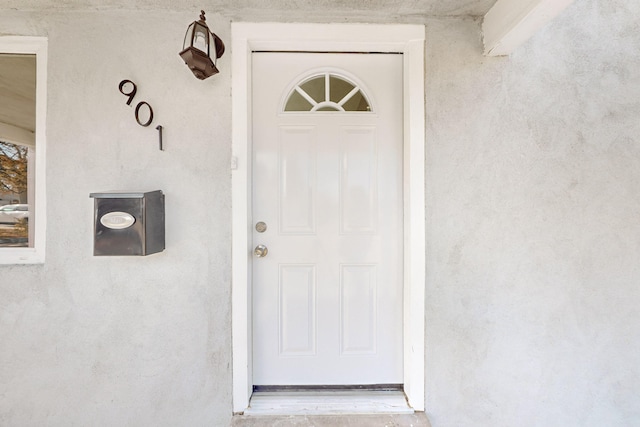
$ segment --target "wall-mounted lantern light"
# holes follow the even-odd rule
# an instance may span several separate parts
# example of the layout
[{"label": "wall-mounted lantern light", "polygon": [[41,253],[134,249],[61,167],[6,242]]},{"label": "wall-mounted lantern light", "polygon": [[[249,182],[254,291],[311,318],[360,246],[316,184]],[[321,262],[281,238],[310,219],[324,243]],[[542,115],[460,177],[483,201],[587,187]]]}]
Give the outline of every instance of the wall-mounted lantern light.
[{"label": "wall-mounted lantern light", "polygon": [[203,80],[219,72],[216,66],[216,60],[222,56],[225,50],[224,43],[217,35],[210,31],[205,21],[205,12],[201,11],[200,19],[191,23],[186,32],[183,45],[183,49],[180,53],[180,55],[187,65],[198,79]]}]

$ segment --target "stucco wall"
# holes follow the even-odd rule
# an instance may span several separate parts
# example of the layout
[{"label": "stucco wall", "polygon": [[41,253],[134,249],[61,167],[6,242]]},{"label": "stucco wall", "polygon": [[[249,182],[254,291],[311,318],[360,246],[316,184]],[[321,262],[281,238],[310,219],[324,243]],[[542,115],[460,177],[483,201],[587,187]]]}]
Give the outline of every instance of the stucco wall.
[{"label": "stucco wall", "polygon": [[[640,7],[630,0],[585,0],[577,3],[510,58],[483,58],[477,19],[427,19],[427,359],[427,412],[434,426],[633,426],[639,422],[640,289],[640,144],[640,33],[637,22]],[[48,171],[48,243],[46,264],[38,266],[0,266],[0,425],[227,425],[231,416],[230,283],[230,51],[220,61],[222,73],[201,83],[190,74],[177,55],[186,25],[195,18],[193,11],[50,11],[45,13],[3,10],[0,16],[0,34],[49,36]],[[144,258],[92,257],[92,202],[88,193],[107,189],[164,190],[167,209],[167,251]],[[116,85],[125,77],[138,83],[137,101],[149,101],[165,131],[166,152],[157,151],[157,131],[139,126]],[[210,14],[207,20],[224,41],[229,41],[229,17]],[[341,14],[336,22],[363,20]]]},{"label": "stucco wall", "polygon": [[[0,33],[49,36],[47,160],[48,225],[46,263],[38,266],[0,267],[0,425],[227,425],[231,415],[230,293],[230,79],[228,54],[221,63],[225,72],[204,82],[196,80],[178,56],[186,26],[198,15],[193,13],[93,12],[30,14],[3,11],[0,15]],[[166,252],[146,257],[92,257],[92,226],[93,202],[88,193],[110,189],[163,190],[166,196]],[[144,100],[154,108],[155,118],[149,129],[139,126],[117,85],[123,78],[136,82],[139,91],[132,105]],[[207,18],[222,38],[228,39],[229,21],[211,16]],[[157,124],[163,125],[166,151],[158,151]]]},{"label": "stucco wall", "polygon": [[509,59],[481,57],[481,42],[473,23],[431,22],[428,28],[427,78],[428,115],[427,150],[427,409],[434,426],[638,426],[640,422],[640,122],[640,7],[636,1],[578,1]]}]

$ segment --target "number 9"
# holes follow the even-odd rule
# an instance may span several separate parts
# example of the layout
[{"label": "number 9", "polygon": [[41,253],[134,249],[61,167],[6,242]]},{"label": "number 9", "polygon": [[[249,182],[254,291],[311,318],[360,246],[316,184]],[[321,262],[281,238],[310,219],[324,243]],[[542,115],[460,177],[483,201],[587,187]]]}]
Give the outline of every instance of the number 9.
[{"label": "number 9", "polygon": [[[122,80],[119,85],[119,91],[124,95],[129,97],[127,102],[125,104],[130,105],[134,98],[136,94],[137,90],[137,86],[132,81],[128,80]],[[125,93],[123,90],[124,86],[128,83],[132,84],[132,89],[129,93]]]}]

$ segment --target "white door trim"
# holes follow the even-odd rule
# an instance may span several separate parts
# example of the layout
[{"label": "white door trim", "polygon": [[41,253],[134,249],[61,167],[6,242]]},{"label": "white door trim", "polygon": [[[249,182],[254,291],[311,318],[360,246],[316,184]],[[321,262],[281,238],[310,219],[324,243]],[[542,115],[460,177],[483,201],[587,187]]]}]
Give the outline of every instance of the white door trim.
[{"label": "white door trim", "polygon": [[239,23],[232,23],[232,236],[232,314],[233,412],[242,412],[247,408],[252,391],[251,356],[251,279],[250,275],[252,258],[250,225],[251,221],[251,69],[251,54],[255,51],[317,51],[402,53],[404,57],[404,151],[403,157],[404,189],[404,324],[403,328],[404,374],[404,388],[410,404],[417,411],[424,411],[425,383],[424,373],[425,281],[425,116],[424,27],[420,25],[319,24]]}]

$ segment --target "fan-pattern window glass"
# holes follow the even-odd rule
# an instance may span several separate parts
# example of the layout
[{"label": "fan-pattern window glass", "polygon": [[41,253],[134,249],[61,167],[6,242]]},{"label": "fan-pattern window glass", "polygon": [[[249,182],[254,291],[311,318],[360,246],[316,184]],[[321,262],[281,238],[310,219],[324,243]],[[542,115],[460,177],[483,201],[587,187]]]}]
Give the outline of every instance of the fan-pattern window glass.
[{"label": "fan-pattern window glass", "polygon": [[304,111],[313,112],[317,111],[362,112],[367,112],[371,111],[370,103],[360,87],[342,77],[329,73],[325,73],[320,75],[316,75],[300,83],[291,91],[285,104],[284,110],[288,112],[299,112]]}]

